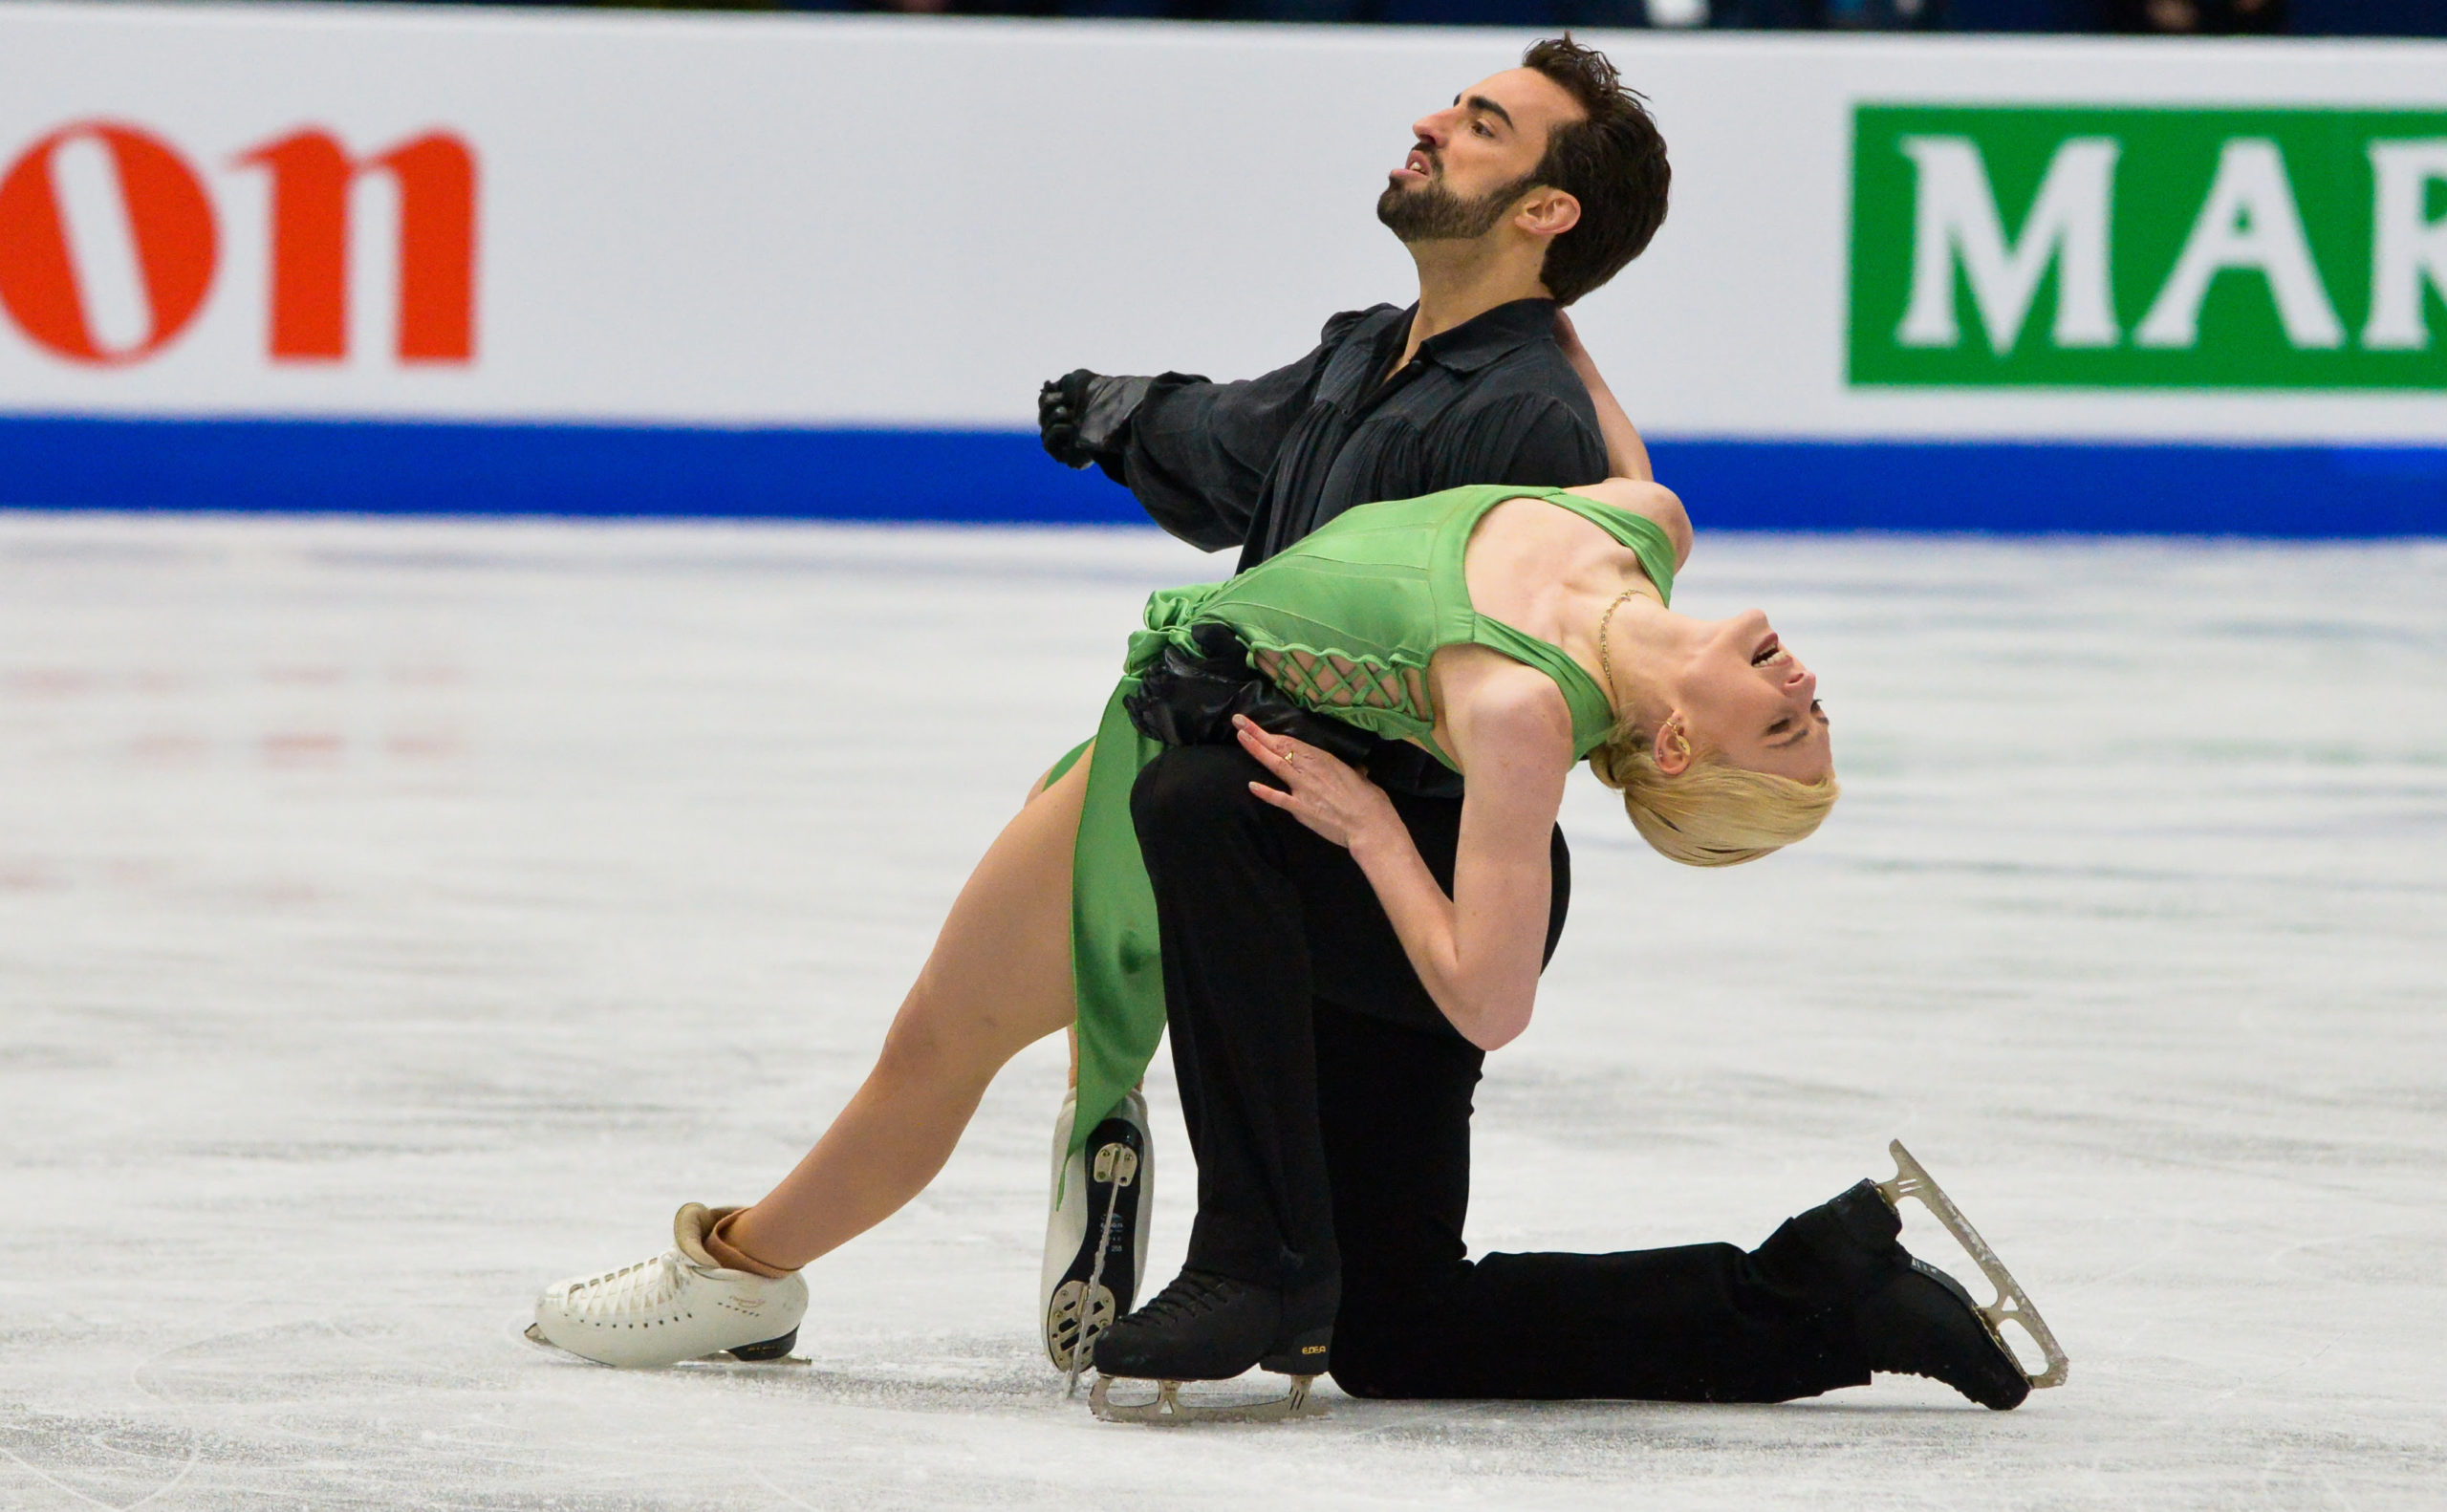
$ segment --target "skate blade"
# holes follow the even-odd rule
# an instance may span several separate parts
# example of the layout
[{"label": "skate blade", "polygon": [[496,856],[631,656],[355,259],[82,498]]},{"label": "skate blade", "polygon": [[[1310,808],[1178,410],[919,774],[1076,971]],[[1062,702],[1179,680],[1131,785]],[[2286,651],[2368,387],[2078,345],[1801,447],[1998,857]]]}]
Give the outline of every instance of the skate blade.
[{"label": "skate blade", "polygon": [[1151,1402],[1115,1402],[1110,1395],[1114,1378],[1099,1375],[1090,1394],[1090,1408],[1098,1420],[1151,1425],[1268,1422],[1322,1418],[1330,1415],[1311,1393],[1313,1375],[1292,1375],[1287,1395],[1266,1402],[1207,1404],[1181,1401],[1180,1381],[1157,1381],[1157,1395]]},{"label": "skate blade", "polygon": [[779,1368],[810,1368],[813,1362],[806,1356],[790,1353],[769,1355],[745,1355],[729,1350],[721,1350],[681,1363],[691,1367],[707,1366],[735,1370],[759,1372]]},{"label": "skate blade", "polygon": [[[1982,1238],[1919,1162],[1896,1140],[1890,1143],[1890,1153],[1897,1164],[1897,1176],[1877,1187],[1891,1205],[1898,1208],[1905,1196],[1918,1199],[1953,1236],[1997,1289],[1996,1302],[1976,1309],[1992,1336],[2023,1372],[2033,1390],[2064,1385],[2069,1372],[2069,1360],[2022,1287]],[[2043,1372],[2031,1372],[2005,1339],[2002,1328],[2008,1321],[2019,1326],[2043,1352],[2047,1365]]]},{"label": "skate blade", "polygon": [[615,1369],[605,1363],[562,1348],[546,1337],[537,1323],[530,1322],[526,1326],[521,1336],[528,1343],[538,1350],[558,1358],[598,1368]]},{"label": "skate blade", "polygon": [[[751,1366],[761,1369],[776,1366],[790,1367],[806,1367],[812,1364],[807,1357],[791,1354],[774,1354],[758,1357],[743,1357],[731,1351],[718,1351],[711,1354],[677,1363],[687,1365]],[[534,1347],[559,1357],[609,1369],[618,1368],[566,1350],[551,1342],[541,1331],[540,1325],[530,1322],[524,1329],[521,1336]]]},{"label": "skate blade", "polygon": [[[1047,1343],[1056,1365],[1067,1372],[1066,1398],[1075,1398],[1080,1375],[1091,1363],[1095,1336],[1125,1309],[1121,1299],[1102,1282],[1111,1254],[1120,1199],[1138,1172],[1138,1156],[1124,1143],[1108,1143],[1098,1150],[1094,1164],[1095,1179],[1109,1187],[1104,1216],[1096,1233],[1094,1258],[1083,1288],[1073,1294],[1071,1283],[1059,1289],[1047,1321]],[[1076,1333],[1066,1336],[1059,1326],[1065,1294],[1070,1294]]]}]

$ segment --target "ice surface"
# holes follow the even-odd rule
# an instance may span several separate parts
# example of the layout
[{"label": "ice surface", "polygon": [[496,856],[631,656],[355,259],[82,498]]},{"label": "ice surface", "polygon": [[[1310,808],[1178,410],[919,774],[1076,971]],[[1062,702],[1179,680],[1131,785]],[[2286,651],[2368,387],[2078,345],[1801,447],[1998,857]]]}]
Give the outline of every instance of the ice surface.
[{"label": "ice surface", "polygon": [[[1682,608],[1765,606],[1826,680],[1849,795],[1821,839],[1753,869],[1697,875],[1649,856],[1593,783],[1575,778],[1576,909],[1529,1035],[1492,1060],[1480,1117],[1475,1247],[1613,1247],[1763,1236],[1911,1144],[2019,1273],[2074,1357],[2070,1385],[1997,1415],[1909,1380],[1776,1408],[1350,1402],[1323,1423],[1174,1433],[1094,1424],[1039,1358],[1031,1328],[1047,1132],[1063,1075],[1050,1044],[1013,1066],[942,1180],[899,1218],[815,1268],[803,1367],[617,1373],[539,1352],[517,1336],[540,1283],[658,1250],[679,1200],[747,1200],[785,1168],[854,1085],[957,882],[1039,768],[1090,727],[1145,590],[1216,566],[1152,534],[7,518],[0,534],[0,1507],[2435,1507],[2447,1481],[2447,549],[1707,539],[1687,576]],[[1188,1169],[1161,1061],[1157,1279],[1185,1238]]]}]

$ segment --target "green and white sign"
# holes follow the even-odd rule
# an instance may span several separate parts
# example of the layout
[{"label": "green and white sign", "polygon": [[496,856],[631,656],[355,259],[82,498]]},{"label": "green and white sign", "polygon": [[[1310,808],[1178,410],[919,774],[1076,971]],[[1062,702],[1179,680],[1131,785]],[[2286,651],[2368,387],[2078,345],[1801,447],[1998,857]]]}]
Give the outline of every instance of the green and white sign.
[{"label": "green and white sign", "polygon": [[1855,108],[1851,236],[1849,379],[1853,386],[2208,388],[2447,390],[2447,112],[2342,109],[1993,108],[1866,105]]}]

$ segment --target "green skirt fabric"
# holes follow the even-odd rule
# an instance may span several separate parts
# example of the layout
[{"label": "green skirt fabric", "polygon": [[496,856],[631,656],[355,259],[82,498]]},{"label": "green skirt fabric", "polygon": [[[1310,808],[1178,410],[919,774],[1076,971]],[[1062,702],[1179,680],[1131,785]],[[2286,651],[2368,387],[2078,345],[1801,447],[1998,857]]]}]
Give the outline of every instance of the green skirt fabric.
[{"label": "green skirt fabric", "polygon": [[[1094,1128],[1140,1080],[1159,1043],[1165,1027],[1165,1004],[1156,904],[1130,812],[1130,795],[1139,770],[1164,747],[1134,727],[1122,707],[1122,700],[1138,689],[1137,678],[1125,676],[1105,707],[1097,731],[1073,855],[1072,944],[1079,1065],[1072,1150],[1081,1150]],[[1074,749],[1054,771],[1057,778],[1082,752]]]}]

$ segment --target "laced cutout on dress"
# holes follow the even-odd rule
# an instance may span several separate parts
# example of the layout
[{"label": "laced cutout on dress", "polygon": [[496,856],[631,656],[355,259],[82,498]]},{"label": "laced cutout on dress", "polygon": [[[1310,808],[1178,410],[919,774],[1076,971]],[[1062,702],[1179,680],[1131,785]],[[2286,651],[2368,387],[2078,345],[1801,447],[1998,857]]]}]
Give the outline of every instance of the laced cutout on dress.
[{"label": "laced cutout on dress", "polygon": [[1296,648],[1258,651],[1252,657],[1253,665],[1286,694],[1310,707],[1358,707],[1393,711],[1428,723],[1433,723],[1423,677],[1419,669],[1395,666],[1370,659],[1356,659],[1335,652],[1315,653]]}]

